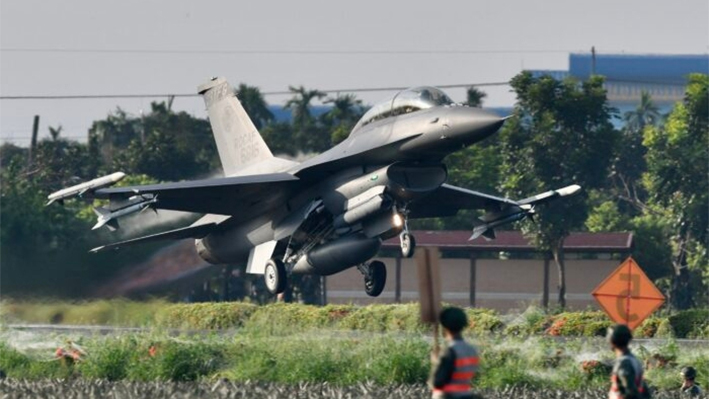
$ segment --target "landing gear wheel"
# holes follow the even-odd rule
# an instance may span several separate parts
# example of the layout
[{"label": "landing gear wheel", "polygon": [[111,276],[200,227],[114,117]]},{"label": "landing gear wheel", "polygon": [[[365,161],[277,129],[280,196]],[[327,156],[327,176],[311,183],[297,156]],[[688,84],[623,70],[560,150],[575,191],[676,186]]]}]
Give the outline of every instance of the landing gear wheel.
[{"label": "landing gear wheel", "polygon": [[366,294],[372,297],[378,297],[382,292],[386,283],[387,273],[385,264],[380,261],[371,261],[366,267],[366,272],[364,278]]},{"label": "landing gear wheel", "polygon": [[285,266],[281,260],[276,259],[272,259],[267,262],[264,272],[264,279],[267,290],[274,295],[282,293],[285,291],[287,284],[287,278]]},{"label": "landing gear wheel", "polygon": [[400,241],[401,253],[404,258],[409,258],[413,257],[415,251],[416,243],[415,239],[413,235],[407,232],[403,232],[400,236]]}]

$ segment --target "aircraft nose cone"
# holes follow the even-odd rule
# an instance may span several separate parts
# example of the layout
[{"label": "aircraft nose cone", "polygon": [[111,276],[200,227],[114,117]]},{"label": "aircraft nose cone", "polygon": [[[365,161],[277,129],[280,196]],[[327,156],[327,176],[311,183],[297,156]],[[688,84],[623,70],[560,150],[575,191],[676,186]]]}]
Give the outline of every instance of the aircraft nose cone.
[{"label": "aircraft nose cone", "polygon": [[503,124],[505,119],[494,113],[479,108],[467,107],[455,107],[450,110],[448,117],[451,137],[462,141],[467,145],[481,140],[496,132]]}]

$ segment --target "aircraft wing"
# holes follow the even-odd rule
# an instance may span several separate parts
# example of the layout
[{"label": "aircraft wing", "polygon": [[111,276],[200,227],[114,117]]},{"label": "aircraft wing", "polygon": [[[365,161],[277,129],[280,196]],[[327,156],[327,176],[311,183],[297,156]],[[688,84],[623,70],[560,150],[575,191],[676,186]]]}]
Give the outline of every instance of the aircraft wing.
[{"label": "aircraft wing", "polygon": [[213,214],[232,215],[244,213],[255,205],[268,206],[283,199],[295,186],[299,180],[296,176],[286,173],[255,175],[220,178],[160,184],[126,187],[98,189],[93,193],[93,197],[101,199],[110,199],[112,203],[122,204],[136,197],[155,201],[150,204],[151,208]]},{"label": "aircraft wing", "polygon": [[211,232],[217,225],[216,223],[206,223],[208,224],[196,225],[142,237],[127,240],[97,247],[90,250],[90,252],[94,253],[108,249],[117,249],[122,247],[150,242],[165,240],[177,240],[191,238],[202,238]]},{"label": "aircraft wing", "polygon": [[413,202],[409,207],[410,212],[409,217],[414,218],[428,218],[453,216],[463,209],[490,209],[514,206],[519,207],[520,204],[512,200],[494,196],[475,191],[462,188],[447,184],[444,184],[433,192],[425,197]]},{"label": "aircraft wing", "polygon": [[450,185],[444,184],[432,193],[425,197],[409,205],[409,218],[423,218],[453,216],[461,209],[482,209],[486,211],[484,215],[472,221],[474,228],[470,240],[474,239],[482,235],[492,240],[495,236],[494,228],[523,219],[534,214],[535,206],[548,202],[554,199],[575,194],[582,188],[576,184],[559,189],[549,191],[518,201],[498,197]]}]

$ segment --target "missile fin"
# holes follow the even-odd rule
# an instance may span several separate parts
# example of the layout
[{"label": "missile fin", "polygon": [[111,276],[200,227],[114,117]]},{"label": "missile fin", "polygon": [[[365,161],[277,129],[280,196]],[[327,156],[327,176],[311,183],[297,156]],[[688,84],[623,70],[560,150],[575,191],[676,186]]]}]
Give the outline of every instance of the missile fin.
[{"label": "missile fin", "polygon": [[119,229],[120,227],[120,226],[117,219],[111,219],[107,221],[106,225],[109,229],[111,231],[115,231]]}]

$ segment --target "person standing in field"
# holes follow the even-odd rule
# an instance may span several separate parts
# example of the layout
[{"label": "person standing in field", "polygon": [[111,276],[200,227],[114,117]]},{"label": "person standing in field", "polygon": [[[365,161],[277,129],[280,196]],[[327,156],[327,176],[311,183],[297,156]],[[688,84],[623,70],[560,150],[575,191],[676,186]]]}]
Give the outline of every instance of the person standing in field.
[{"label": "person standing in field", "polygon": [[433,374],[432,382],[434,399],[466,399],[475,397],[471,391],[471,382],[478,372],[479,366],[479,358],[476,348],[464,340],[461,333],[468,325],[468,320],[464,311],[459,308],[451,307],[443,310],[440,314],[439,320],[443,328],[447,347],[439,358],[438,348],[434,348],[431,354]]},{"label": "person standing in field", "polygon": [[698,397],[702,392],[699,386],[695,383],[696,374],[696,370],[690,366],[686,366],[681,371],[681,375],[683,378],[683,383],[681,389],[684,397]]},{"label": "person standing in field", "polygon": [[632,339],[632,333],[628,326],[623,324],[618,324],[608,329],[607,339],[616,355],[616,359],[612,370],[611,381],[611,387],[609,393],[609,399],[647,399],[651,397],[649,390],[643,378],[643,367],[639,360],[633,355],[629,349],[629,344]]}]

